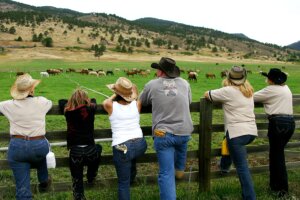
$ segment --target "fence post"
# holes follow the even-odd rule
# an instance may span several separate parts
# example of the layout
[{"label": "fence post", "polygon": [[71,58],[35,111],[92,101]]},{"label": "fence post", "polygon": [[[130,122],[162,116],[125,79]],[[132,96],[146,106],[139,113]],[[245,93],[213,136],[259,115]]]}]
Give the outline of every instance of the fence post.
[{"label": "fence post", "polygon": [[203,192],[210,191],[210,187],[211,157],[211,144],[212,122],[212,112],[213,104],[204,98],[200,98],[200,120],[199,141],[199,145],[198,149],[199,153],[198,159],[199,175],[199,192]]}]

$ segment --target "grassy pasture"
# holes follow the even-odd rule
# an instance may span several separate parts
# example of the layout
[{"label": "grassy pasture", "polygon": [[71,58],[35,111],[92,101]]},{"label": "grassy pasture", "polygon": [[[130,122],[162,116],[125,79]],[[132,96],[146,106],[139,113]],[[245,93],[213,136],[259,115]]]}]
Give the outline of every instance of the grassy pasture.
[{"label": "grassy pasture", "polygon": [[[125,76],[123,69],[139,68],[150,69],[151,62],[109,62],[100,60],[97,62],[70,62],[58,60],[34,60],[10,62],[0,62],[0,101],[4,100],[11,99],[9,91],[15,79],[15,74],[18,70],[30,73],[35,79],[40,79],[40,72],[50,68],[74,68],[78,69],[87,68],[110,70],[118,67],[122,70],[118,72],[114,72],[114,76],[96,77],[89,75],[83,75],[76,73],[65,73],[47,78],[42,78],[42,81],[36,89],[36,96],[44,96],[53,101],[56,105],[59,99],[68,98],[74,89],[79,86],[74,82],[107,95],[113,94],[110,90],[106,88],[106,84],[114,83],[119,76]],[[222,80],[220,76],[220,72],[225,69],[229,69],[234,63],[221,63],[217,66],[215,63],[189,62],[178,61],[177,64],[181,69],[190,70],[200,70],[197,82],[190,82],[194,102],[198,101],[206,90],[220,88]],[[214,180],[212,183],[212,192],[207,194],[202,194],[199,199],[240,199],[240,187],[237,178],[229,178],[231,179]],[[282,64],[245,64],[245,67],[253,72],[247,76],[256,91],[266,86],[265,78],[259,74],[260,70],[268,72],[271,67],[276,67],[281,68]],[[288,84],[294,94],[300,94],[300,65],[285,65],[284,71],[289,73]],[[133,199],[158,199],[158,190],[157,185],[151,186],[144,185],[132,189]],[[108,189],[106,188],[101,190],[93,190],[87,191],[87,195],[88,199],[117,199],[116,188]],[[182,183],[178,185],[179,199],[197,199],[197,184],[192,183],[187,185]],[[273,199],[273,197],[267,194],[267,175],[261,176],[254,176],[255,187],[258,194],[258,199]],[[66,130],[66,125],[65,120],[63,116],[47,116],[47,130]],[[54,180],[65,181],[71,181],[69,170],[61,168],[49,171]],[[37,199],[71,199],[71,191],[67,192],[42,194],[37,195]],[[154,78],[154,69],[148,77],[135,76],[129,78],[132,82],[136,84],[140,92],[141,92],[145,83]],[[12,179],[12,175],[10,171],[0,171],[0,186],[13,184]],[[98,115],[95,121],[95,128],[109,128],[108,116]],[[100,166],[99,178],[115,176],[114,168],[110,166]],[[155,163],[150,169],[148,165],[140,165],[139,170],[144,174],[150,174],[157,173],[157,166]],[[291,174],[292,187],[299,188],[299,177],[300,171],[297,170]],[[0,120],[1,133],[8,133],[9,129],[8,121],[1,115]],[[151,116],[144,113],[141,117],[141,126],[151,125]],[[68,152],[65,147],[54,147],[53,149],[57,156],[66,156]],[[189,144],[189,150],[198,149],[198,136],[195,134]],[[222,136],[222,132],[213,136],[213,147],[219,147]],[[222,111],[214,111],[214,122],[222,123],[223,117]],[[99,104],[106,98],[89,90],[89,96],[96,98]],[[103,142],[104,154],[111,154],[110,142]],[[151,138],[147,138],[148,148],[147,152],[154,152]],[[204,73],[216,73],[216,79],[207,79]],[[196,113],[192,113],[193,122],[198,122],[200,116]],[[35,175],[33,171],[32,178],[32,182],[37,182]],[[187,74],[182,72],[181,77],[187,80]],[[189,166],[195,167],[198,164],[192,161]],[[0,142],[0,147],[7,146],[7,143]],[[0,153],[0,158],[6,158],[5,153]],[[293,192],[300,198],[299,192],[295,189]],[[13,190],[11,196],[4,199],[13,199],[14,191]],[[299,105],[294,111],[300,113]],[[187,192],[188,186],[193,192]],[[265,141],[257,140],[256,143],[260,143]],[[235,63],[234,64],[240,65],[243,63]]]}]

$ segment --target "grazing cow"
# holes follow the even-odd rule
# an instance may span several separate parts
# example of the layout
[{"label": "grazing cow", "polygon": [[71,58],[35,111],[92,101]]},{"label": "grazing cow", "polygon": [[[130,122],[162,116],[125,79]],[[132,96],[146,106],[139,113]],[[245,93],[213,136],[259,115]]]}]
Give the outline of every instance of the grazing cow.
[{"label": "grazing cow", "polygon": [[130,74],[132,77],[136,74],[137,74],[137,71],[127,71],[126,74],[129,78]]},{"label": "grazing cow", "polygon": [[66,73],[75,72],[76,70],[72,68],[68,68],[67,70],[66,68]]},{"label": "grazing cow", "polygon": [[205,77],[206,75],[206,78],[211,78],[212,79],[216,78],[216,75],[212,73],[206,73]]},{"label": "grazing cow", "polygon": [[40,72],[41,79],[43,77],[49,77],[49,73],[47,72]]},{"label": "grazing cow", "polygon": [[16,76],[24,75],[26,73],[22,72],[16,72]]},{"label": "grazing cow", "polygon": [[98,76],[106,76],[106,73],[103,71],[98,71]]},{"label": "grazing cow", "polygon": [[88,75],[98,76],[98,73],[95,71],[89,71]]},{"label": "grazing cow", "polygon": [[246,70],[247,74],[252,74],[252,71],[250,70]]},{"label": "grazing cow", "polygon": [[89,70],[87,69],[83,69],[79,72],[82,74],[89,74]]},{"label": "grazing cow", "polygon": [[58,69],[48,69],[46,70],[49,75],[56,75],[62,72]]},{"label": "grazing cow", "polygon": [[189,72],[188,75],[188,79],[189,81],[193,81],[197,82],[197,75],[199,75],[195,72]]},{"label": "grazing cow", "polygon": [[107,72],[106,70],[106,75],[114,75],[114,72],[112,70],[108,70]]},{"label": "grazing cow", "polygon": [[221,71],[220,76],[221,74],[221,78],[223,78],[227,76],[228,70],[225,70]]},{"label": "grazing cow", "polygon": [[138,73],[140,74],[138,75],[141,75],[143,77],[147,77],[149,73],[145,72],[147,71],[142,71]]}]

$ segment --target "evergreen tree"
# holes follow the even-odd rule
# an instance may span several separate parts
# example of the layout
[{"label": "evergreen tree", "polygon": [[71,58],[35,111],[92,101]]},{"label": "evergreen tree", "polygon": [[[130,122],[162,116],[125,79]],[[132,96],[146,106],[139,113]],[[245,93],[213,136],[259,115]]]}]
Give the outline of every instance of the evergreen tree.
[{"label": "evergreen tree", "polygon": [[53,47],[53,41],[51,37],[46,37],[46,38],[42,40],[42,44],[46,47]]},{"label": "evergreen tree", "polygon": [[11,28],[10,26],[9,33],[11,34],[15,34],[16,32],[16,30],[14,26],[12,26]]},{"label": "evergreen tree", "polygon": [[35,42],[39,42],[38,36],[35,34],[33,34],[32,37],[32,41]]}]

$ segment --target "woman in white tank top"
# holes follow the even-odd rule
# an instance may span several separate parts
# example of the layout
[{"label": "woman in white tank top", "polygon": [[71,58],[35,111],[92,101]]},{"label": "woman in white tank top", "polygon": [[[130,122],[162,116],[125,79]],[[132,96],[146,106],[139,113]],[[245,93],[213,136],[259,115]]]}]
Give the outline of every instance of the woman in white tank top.
[{"label": "woman in white tank top", "polygon": [[119,200],[130,200],[130,185],[134,180],[137,173],[136,166],[136,158],[144,154],[147,148],[147,145],[140,127],[140,117],[141,103],[137,100],[138,92],[136,86],[132,84],[130,80],[124,77],[120,77],[115,83],[106,86],[115,93],[110,97],[103,101],[103,108],[107,111],[111,125],[112,133],[113,160],[114,162],[118,178],[118,196]]}]

